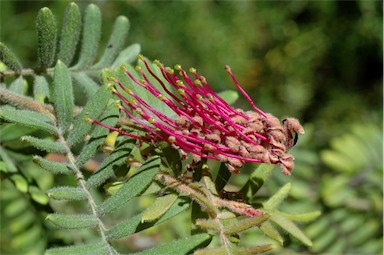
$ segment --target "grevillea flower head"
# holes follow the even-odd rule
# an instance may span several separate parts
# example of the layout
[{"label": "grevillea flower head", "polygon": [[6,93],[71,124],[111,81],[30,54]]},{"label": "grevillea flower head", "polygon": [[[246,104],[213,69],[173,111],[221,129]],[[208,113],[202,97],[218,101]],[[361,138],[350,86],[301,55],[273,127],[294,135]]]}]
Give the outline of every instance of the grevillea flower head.
[{"label": "grevillea flower head", "polygon": [[[120,103],[116,105],[131,119],[139,125],[146,131],[146,135],[140,136],[134,135],[117,128],[108,126],[95,120],[88,120],[94,123],[115,131],[126,136],[149,142],[165,141],[178,150],[183,160],[189,153],[193,154],[193,161],[198,162],[203,158],[218,160],[224,163],[232,173],[238,173],[245,162],[254,162],[272,164],[279,164],[284,174],[289,175],[294,166],[294,157],[286,152],[295,144],[297,133],[304,134],[304,129],[295,118],[287,118],[282,123],[274,116],[259,109],[238,83],[229,66],[225,67],[237,88],[245,97],[254,111],[247,111],[233,108],[215,93],[204,77],[199,75],[194,68],[190,69],[190,77],[179,65],[175,65],[175,70],[164,66],[158,61],[154,61],[161,73],[162,78],[158,77],[153,71],[145,58],[139,55],[139,60],[143,62],[148,72],[160,86],[154,85],[140,67],[135,68],[141,74],[141,79],[137,79],[122,65],[122,69],[133,82],[145,89],[169,107],[176,114],[177,118],[172,118],[151,106],[150,102],[145,101],[115,78],[109,80],[116,84],[110,88],[120,99]],[[163,94],[157,87],[163,87]],[[124,92],[120,92],[119,86]],[[131,110],[138,114],[132,114]]]}]

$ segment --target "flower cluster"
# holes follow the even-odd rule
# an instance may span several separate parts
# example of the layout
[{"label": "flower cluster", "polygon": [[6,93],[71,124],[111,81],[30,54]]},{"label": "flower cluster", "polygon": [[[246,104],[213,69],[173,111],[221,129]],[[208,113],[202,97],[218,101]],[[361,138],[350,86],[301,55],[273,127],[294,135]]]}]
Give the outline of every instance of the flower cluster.
[{"label": "flower cluster", "polygon": [[[123,66],[123,70],[133,82],[145,89],[165,104],[177,114],[177,118],[171,118],[153,107],[115,78],[110,78],[120,89],[112,86],[111,90],[122,100],[117,106],[131,119],[143,128],[146,132],[146,136],[137,136],[116,128],[104,125],[96,120],[88,120],[94,123],[118,132],[124,135],[145,141],[154,141],[163,140],[170,144],[179,151],[181,156],[184,160],[189,153],[193,154],[193,162],[199,162],[203,158],[218,160],[224,163],[232,173],[238,173],[245,162],[253,162],[273,164],[278,164],[282,169],[283,173],[289,175],[294,166],[294,157],[286,152],[295,144],[297,132],[303,135],[304,131],[297,119],[291,118],[285,119],[282,124],[276,117],[260,110],[238,83],[229,66],[225,67],[237,88],[247,99],[254,111],[246,111],[232,107],[216,94],[203,76],[199,76],[194,67],[189,70],[193,78],[190,78],[180,65],[176,65],[174,70],[164,66],[158,61],[154,61],[162,74],[162,78],[158,77],[151,69],[146,59],[139,55],[139,60],[143,62],[149,74],[155,79],[158,84],[153,84],[142,69],[138,66],[136,70],[141,74],[141,79],[137,79]],[[165,93],[162,94],[158,88],[160,85]],[[130,96],[123,95],[124,92]],[[138,114],[133,115],[132,111]]]}]

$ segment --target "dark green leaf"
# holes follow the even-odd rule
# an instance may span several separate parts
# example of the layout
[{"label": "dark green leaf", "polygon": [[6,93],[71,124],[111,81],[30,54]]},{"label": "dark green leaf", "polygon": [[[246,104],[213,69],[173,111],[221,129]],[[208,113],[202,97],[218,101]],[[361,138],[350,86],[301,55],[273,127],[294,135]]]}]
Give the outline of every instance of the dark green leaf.
[{"label": "dark green leaf", "polygon": [[72,121],[73,116],[74,102],[73,90],[71,76],[69,71],[65,64],[59,60],[55,66],[54,77],[53,98],[53,102],[55,106],[55,111],[57,115],[58,121],[62,132],[65,133],[69,127]]},{"label": "dark green leaf", "polygon": [[53,188],[47,191],[48,196],[53,198],[57,200],[68,200],[72,201],[77,200],[84,200],[86,197],[86,195],[83,189],[79,187],[55,187],[57,188]]},{"label": "dark green leaf", "polygon": [[109,86],[105,85],[100,87],[98,91],[87,103],[81,112],[76,118],[74,122],[74,128],[70,132],[67,141],[68,145],[71,146],[84,139],[85,135],[89,133],[91,129],[94,125],[92,123],[84,121],[86,118],[99,119],[101,114],[102,114],[107,106],[109,99],[110,101],[111,93],[108,89]]},{"label": "dark green leaf", "polygon": [[22,67],[20,63],[13,52],[7,47],[6,47],[4,43],[0,42],[0,61],[4,63],[10,69],[17,72],[21,71]]},{"label": "dark green leaf", "polygon": [[231,176],[231,173],[223,162],[222,164],[221,162],[220,166],[216,179],[215,183],[217,191],[217,192],[221,192],[223,188],[224,188],[228,181]]},{"label": "dark green leaf", "polygon": [[142,220],[143,213],[131,217],[108,230],[107,235],[109,240],[114,240],[122,238],[130,235],[159,224],[175,216],[189,207],[190,202],[185,200],[185,198],[181,198],[179,197],[173,204],[171,208],[164,213],[158,220],[150,222],[143,223]]},{"label": "dark green leaf", "polygon": [[274,165],[264,164],[260,164],[253,172],[250,177],[248,181],[243,187],[240,191],[240,193],[244,195],[245,197],[250,198],[255,195],[257,191],[261,188],[264,183],[268,178],[272,172]]},{"label": "dark green leaf", "polygon": [[108,254],[110,248],[109,248],[107,244],[100,240],[99,242],[87,244],[88,245],[76,245],[58,248],[56,248],[48,249],[45,253],[45,255],[70,255],[68,254],[77,255],[89,255],[104,254]]},{"label": "dark green leaf", "polygon": [[74,55],[76,50],[76,46],[79,40],[80,33],[81,29],[81,14],[78,5],[72,2],[67,6],[65,14],[64,19],[61,35],[58,57],[64,64],[69,65],[71,64]]},{"label": "dark green leaf", "polygon": [[77,82],[83,89],[87,97],[87,98],[91,98],[97,91],[100,87],[91,77],[84,72],[74,72],[73,75],[73,77]]},{"label": "dark green leaf", "polygon": [[45,218],[50,221],[58,227],[62,228],[71,229],[78,229],[92,227],[96,225],[98,221],[98,220],[94,215],[84,214],[78,214],[72,215],[53,213],[55,214],[50,214]]},{"label": "dark green leaf", "polygon": [[187,238],[174,241],[161,246],[150,249],[139,253],[135,253],[135,254],[140,255],[160,255],[165,254],[163,255],[176,254],[189,254],[198,248],[208,245],[211,240],[211,236],[205,233],[201,234],[197,234]]},{"label": "dark green leaf", "polygon": [[[105,137],[111,131],[106,128],[99,126],[95,125],[94,129],[90,135],[91,137],[87,144],[83,148],[80,153],[76,161],[76,167],[80,167],[87,162],[90,158],[94,156],[97,151],[98,147],[103,144]],[[118,117],[118,109],[110,105],[100,119],[102,123],[106,125],[113,126],[117,123]]]},{"label": "dark green leaf", "polygon": [[103,183],[110,177],[114,174],[114,170],[126,162],[128,156],[135,145],[128,140],[118,146],[112,154],[106,158],[97,170],[87,181],[87,188],[98,187]]},{"label": "dark green leaf", "polygon": [[38,75],[34,76],[34,85],[33,90],[34,98],[38,103],[43,104],[44,104],[46,98],[50,99],[50,88],[48,83],[45,77],[43,76]]},{"label": "dark green leaf", "polygon": [[33,162],[37,164],[43,168],[44,169],[54,174],[70,174],[73,172],[72,171],[68,164],[64,163],[56,162],[44,159],[39,156],[34,156],[33,158]]},{"label": "dark green leaf", "polygon": [[118,191],[102,203],[99,207],[99,213],[102,215],[109,213],[115,210],[123,205],[131,199],[141,193],[149,186],[153,179],[155,175],[160,169],[160,165],[161,161],[159,157],[155,156],[148,159],[137,171]]},{"label": "dark green leaf", "polygon": [[89,4],[85,12],[84,20],[83,24],[82,43],[79,60],[77,64],[72,68],[77,69],[82,69],[91,66],[93,62],[96,57],[100,39],[101,35],[101,24],[102,20],[100,10],[95,4]]},{"label": "dark green leaf", "polygon": [[92,68],[96,69],[100,69],[108,67],[111,65],[122,48],[125,42],[129,29],[129,22],[127,18],[123,16],[119,16],[116,20],[114,25],[113,30],[110,36],[110,38],[103,55],[98,63]]},{"label": "dark green leaf", "polygon": [[136,61],[138,55],[140,54],[141,48],[139,44],[134,44],[132,45],[131,45],[119,53],[119,54],[115,60],[112,65],[112,69],[114,69],[118,68],[122,65],[125,64],[129,64],[134,62],[135,61]]},{"label": "dark green leaf", "polygon": [[67,152],[67,148],[62,144],[58,142],[49,140],[36,138],[31,136],[24,136],[20,139],[25,142],[26,142],[39,149],[42,150],[49,152],[54,152],[63,154]]},{"label": "dark green leaf", "polygon": [[36,19],[36,25],[38,40],[38,55],[40,63],[40,68],[45,68],[49,67],[53,64],[56,45],[56,37],[57,31],[56,22],[55,18],[50,9],[45,7],[40,10]]},{"label": "dark green leaf", "polygon": [[30,111],[22,110],[17,110],[12,107],[8,106],[3,106],[5,107],[0,107],[0,118],[2,118],[8,121],[20,124],[26,126],[43,130],[52,134],[57,134],[58,130],[52,125],[48,123],[47,124],[47,120],[51,121],[47,116],[39,113]]}]

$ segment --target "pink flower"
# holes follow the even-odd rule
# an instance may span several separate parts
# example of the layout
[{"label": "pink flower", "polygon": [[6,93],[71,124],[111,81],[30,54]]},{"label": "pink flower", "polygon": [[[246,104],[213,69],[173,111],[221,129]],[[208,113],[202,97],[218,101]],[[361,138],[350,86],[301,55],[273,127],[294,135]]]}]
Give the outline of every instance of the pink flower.
[{"label": "pink flower", "polygon": [[[304,130],[297,119],[291,118],[285,119],[282,125],[277,118],[270,114],[264,112],[257,107],[236,80],[229,66],[225,67],[239,91],[243,94],[250,104],[254,111],[246,111],[239,109],[234,109],[214,92],[204,77],[199,75],[193,67],[189,70],[194,78],[190,78],[180,65],[176,65],[175,69],[180,72],[178,76],[173,69],[164,66],[158,61],[154,61],[161,72],[163,80],[151,70],[148,63],[143,57],[139,56],[149,73],[161,86],[166,94],[162,94],[139,67],[135,68],[140,74],[142,79],[138,80],[123,66],[122,68],[131,80],[145,89],[173,110],[177,117],[171,118],[150,106],[150,102],[146,102],[115,78],[109,78],[113,82],[130,96],[123,95],[120,89],[110,88],[120,99],[122,103],[117,105],[126,115],[147,131],[145,136],[137,136],[114,127],[107,126],[95,120],[89,121],[133,138],[148,142],[165,141],[178,150],[184,160],[189,153],[193,154],[193,162],[198,162],[203,158],[218,160],[224,163],[232,173],[238,173],[245,162],[254,162],[272,164],[278,164],[282,169],[283,173],[289,175],[294,166],[294,157],[286,152],[296,143],[291,132],[304,134]],[[135,111],[137,115],[132,114],[131,110]],[[178,92],[177,96],[171,90]]]}]

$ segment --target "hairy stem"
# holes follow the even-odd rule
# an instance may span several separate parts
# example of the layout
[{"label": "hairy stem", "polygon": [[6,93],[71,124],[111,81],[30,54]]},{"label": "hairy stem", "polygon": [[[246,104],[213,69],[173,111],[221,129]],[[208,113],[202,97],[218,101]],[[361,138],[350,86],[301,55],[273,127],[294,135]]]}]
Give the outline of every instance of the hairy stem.
[{"label": "hairy stem", "polygon": [[66,155],[68,159],[71,168],[75,175],[78,184],[83,190],[85,194],[86,198],[86,200],[93,215],[97,220],[97,226],[98,232],[99,232],[104,243],[107,245],[108,249],[108,254],[117,254],[117,252],[111,245],[108,240],[106,236],[106,228],[103,223],[97,212],[97,207],[96,203],[91,194],[89,189],[87,188],[86,183],[84,176],[81,171],[76,165],[76,161],[75,157],[71,151],[70,148],[66,142],[65,138],[60,133],[59,138],[59,142],[60,142],[66,147],[67,151]]}]

